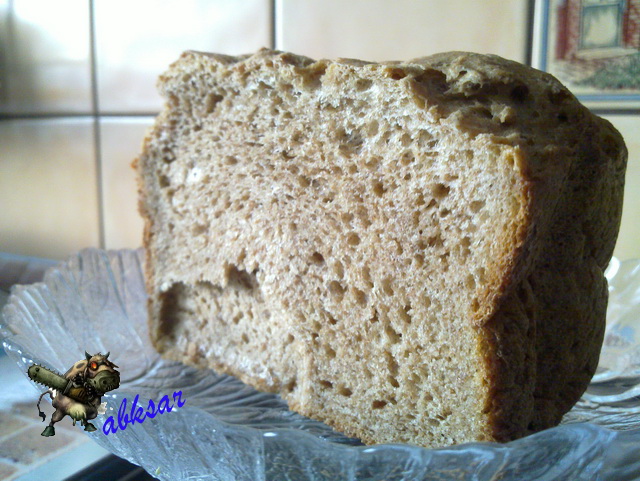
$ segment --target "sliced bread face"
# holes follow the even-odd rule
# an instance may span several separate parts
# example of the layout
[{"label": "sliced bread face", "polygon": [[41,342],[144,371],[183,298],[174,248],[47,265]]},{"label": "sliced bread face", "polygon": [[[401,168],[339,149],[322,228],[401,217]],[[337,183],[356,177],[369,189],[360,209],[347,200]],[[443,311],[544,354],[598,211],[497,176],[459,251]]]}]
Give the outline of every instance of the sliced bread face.
[{"label": "sliced bread face", "polygon": [[402,63],[375,64],[353,60],[319,61],[266,49],[252,56],[236,57],[187,52],[161,77],[160,87],[168,103],[147,138],[137,165],[145,227],[146,267],[151,333],[155,346],[166,357],[232,374],[260,389],[279,392],[295,411],[326,422],[369,443],[404,442],[433,446],[480,440],[510,440],[555,424],[582,394],[595,370],[602,340],[607,294],[603,271],[612,253],[619,224],[626,152],[619,134],[606,122],[592,115],[552,77],[497,57],[455,52]]}]

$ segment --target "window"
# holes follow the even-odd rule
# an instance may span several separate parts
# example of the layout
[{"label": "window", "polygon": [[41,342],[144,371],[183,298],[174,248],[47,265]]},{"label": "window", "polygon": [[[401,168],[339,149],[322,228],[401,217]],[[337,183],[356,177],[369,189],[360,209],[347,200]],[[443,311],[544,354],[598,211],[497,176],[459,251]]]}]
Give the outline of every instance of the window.
[{"label": "window", "polygon": [[584,0],[581,9],[581,22],[580,49],[591,49],[618,47],[622,45],[622,25],[624,0]]}]

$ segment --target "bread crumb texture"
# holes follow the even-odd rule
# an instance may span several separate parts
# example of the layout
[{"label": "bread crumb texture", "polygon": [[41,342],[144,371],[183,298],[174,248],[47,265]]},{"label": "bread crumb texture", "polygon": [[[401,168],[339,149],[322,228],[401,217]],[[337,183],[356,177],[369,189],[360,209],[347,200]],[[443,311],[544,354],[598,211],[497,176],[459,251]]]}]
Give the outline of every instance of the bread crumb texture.
[{"label": "bread crumb texture", "polygon": [[611,256],[619,226],[627,151],[618,132],[607,122],[593,115],[551,76],[499,57],[454,52],[402,62],[372,63],[348,59],[318,61],[265,48],[253,55],[234,57],[187,51],[158,81],[167,105],[144,141],[143,152],[135,164],[139,174],[140,209],[145,221],[146,270],[151,333],[155,346],[165,357],[235,375],[256,388],[280,393],[296,411],[329,424],[368,443],[409,443],[438,447],[468,441],[507,441],[557,424],[584,391],[597,365],[604,330],[607,288],[603,272]]}]

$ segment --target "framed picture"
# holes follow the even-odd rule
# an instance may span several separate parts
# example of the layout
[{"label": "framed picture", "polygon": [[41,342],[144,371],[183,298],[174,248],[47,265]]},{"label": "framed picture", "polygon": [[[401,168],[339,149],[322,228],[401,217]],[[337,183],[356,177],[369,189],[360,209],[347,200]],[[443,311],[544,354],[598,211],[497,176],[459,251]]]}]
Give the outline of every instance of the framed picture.
[{"label": "framed picture", "polygon": [[535,0],[532,62],[534,67],[549,72],[559,79],[586,105],[593,109],[612,110],[640,109],[640,0]]}]

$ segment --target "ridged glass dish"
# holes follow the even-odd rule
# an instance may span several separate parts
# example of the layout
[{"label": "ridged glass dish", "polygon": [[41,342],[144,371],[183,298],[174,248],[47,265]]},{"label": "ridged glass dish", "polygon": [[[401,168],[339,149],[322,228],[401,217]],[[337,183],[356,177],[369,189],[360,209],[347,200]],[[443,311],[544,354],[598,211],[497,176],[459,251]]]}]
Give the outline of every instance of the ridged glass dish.
[{"label": "ridged glass dish", "polygon": [[[144,285],[141,264],[144,252],[127,250],[108,252],[88,248],[48,271],[42,283],[15,287],[3,312],[4,318],[0,330],[6,352],[24,373],[33,361],[63,373],[86,352],[111,351],[110,359],[119,365],[122,382],[120,388],[102,398],[107,401],[107,413],[92,421],[99,430],[88,435],[109,451],[139,465],[161,480],[296,480],[488,480],[589,480],[600,479],[623,480],[640,479],[640,261],[612,262],[607,272],[610,283],[610,300],[606,338],[598,371],[582,400],[565,417],[561,426],[508,444],[474,443],[439,449],[429,449],[408,445],[363,446],[320,423],[291,412],[278,396],[261,393],[230,377],[161,360],[148,341]],[[181,390],[185,406],[106,435],[101,430],[109,415],[117,419],[117,411],[125,397],[129,406],[137,394],[141,406]],[[34,406],[38,396],[34,389]]]}]

